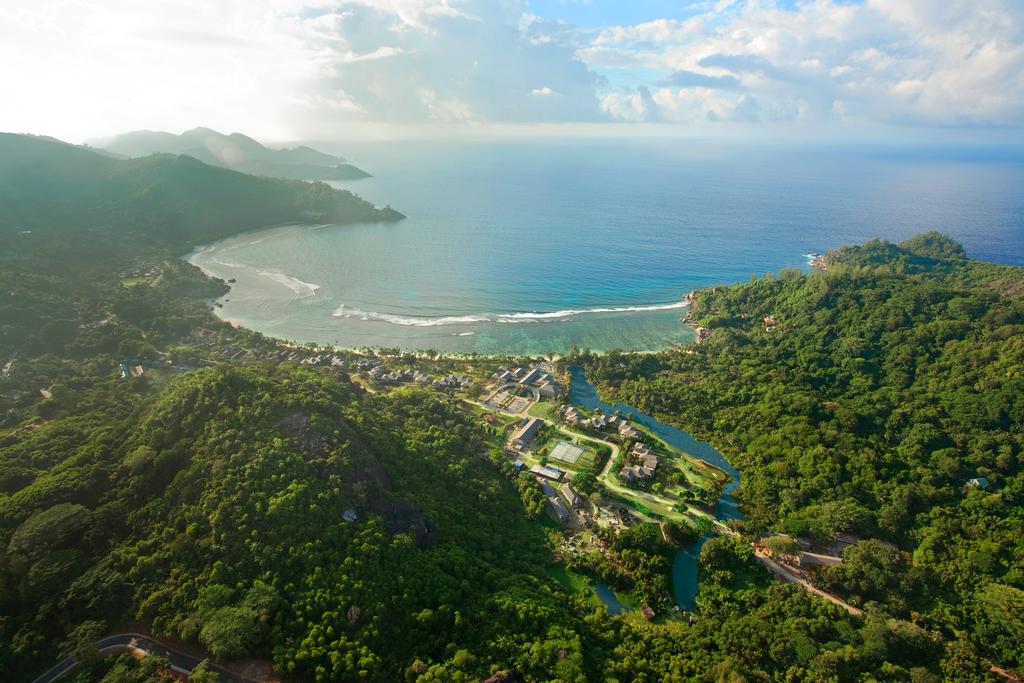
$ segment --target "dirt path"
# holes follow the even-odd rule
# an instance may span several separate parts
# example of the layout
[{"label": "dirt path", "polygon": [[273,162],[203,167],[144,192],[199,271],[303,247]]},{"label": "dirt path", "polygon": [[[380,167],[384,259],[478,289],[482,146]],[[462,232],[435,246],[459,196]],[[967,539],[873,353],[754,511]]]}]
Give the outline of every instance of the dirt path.
[{"label": "dirt path", "polygon": [[863,611],[849,604],[837,597],[814,586],[808,581],[769,557],[762,551],[755,548],[754,553],[761,563],[778,578],[784,582],[798,584],[807,591],[823,598],[843,608],[854,616],[863,616]]}]

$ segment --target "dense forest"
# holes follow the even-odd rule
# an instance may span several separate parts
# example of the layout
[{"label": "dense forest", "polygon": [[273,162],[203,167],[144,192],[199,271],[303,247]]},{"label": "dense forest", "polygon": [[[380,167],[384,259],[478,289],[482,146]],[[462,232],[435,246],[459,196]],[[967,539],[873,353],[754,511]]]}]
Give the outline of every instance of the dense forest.
[{"label": "dense forest", "polygon": [[574,361],[582,363],[604,392],[711,441],[742,471],[738,493],[745,515],[743,530],[751,536],[776,532],[827,539],[839,531],[896,543],[900,552],[867,540],[847,550],[846,562],[823,573],[824,584],[857,605],[874,604],[943,638],[965,638],[971,646],[1005,668],[1024,665],[1024,479],[1021,460],[1024,436],[1024,271],[966,260],[962,246],[933,232],[897,245],[877,240],[827,254],[824,270],[807,275],[791,270],[739,285],[698,292],[691,316],[711,332],[707,342],[686,351],[642,356],[578,354]]},{"label": "dense forest", "polygon": [[[692,313],[712,334],[696,348],[650,355],[576,355],[608,397],[618,397],[714,441],[741,469],[746,538],[712,538],[699,554],[700,586],[695,613],[611,617],[590,594],[560,583],[555,529],[540,516],[543,495],[514,474],[482,423],[453,398],[421,388],[369,395],[340,370],[268,359],[241,364],[220,352],[237,348],[278,350],[278,343],[217,321],[206,302],[226,289],[176,258],[206,240],[288,219],[389,220],[397,216],[325,186],[253,178],[172,156],[125,162],[45,139],[1,136],[0,169],[0,663],[4,680],[27,681],[69,652],[84,663],[69,681],[170,681],[165,659],[99,658],[90,646],[100,636],[132,627],[186,643],[223,662],[247,656],[272,662],[285,680],[478,681],[500,672],[507,681],[994,681],[990,666],[1020,666],[1021,620],[1021,275],[1019,270],[969,262],[950,241],[931,235],[901,246],[877,242],[832,252],[825,273],[790,273],[699,294]],[[897,543],[901,553],[873,541],[853,546],[846,563],[822,576],[830,588],[865,609],[861,618],[771,577],[753,557],[749,539],[779,531],[826,536],[838,529]],[[608,538],[616,561],[579,569],[634,582],[654,599],[666,590],[665,561],[673,543],[643,526]],[[147,366],[142,377],[118,376],[126,357]]]},{"label": "dense forest", "polygon": [[[56,655],[55,636],[69,652],[134,618],[160,634],[201,644],[217,659],[261,654],[298,680],[478,680],[495,670],[513,670],[527,680],[589,681],[609,676],[627,680],[740,680],[745,675],[789,672],[793,680],[821,680],[827,674],[854,681],[861,671],[920,672],[958,655],[980,667],[970,653],[943,655],[943,646],[921,629],[879,613],[864,623],[791,587],[773,585],[742,542],[723,540],[704,545],[699,620],[653,624],[610,617],[580,594],[569,594],[545,573],[552,559],[542,528],[528,522],[514,488],[487,457],[477,425],[448,400],[421,389],[384,396],[366,395],[329,372],[272,366],[205,370],[187,375],[137,408],[56,420],[2,446],[0,468],[17,471],[18,481],[0,501],[0,524],[4,541],[0,669],[31,670]],[[79,680],[99,680],[109,663],[96,662],[79,673]]]}]

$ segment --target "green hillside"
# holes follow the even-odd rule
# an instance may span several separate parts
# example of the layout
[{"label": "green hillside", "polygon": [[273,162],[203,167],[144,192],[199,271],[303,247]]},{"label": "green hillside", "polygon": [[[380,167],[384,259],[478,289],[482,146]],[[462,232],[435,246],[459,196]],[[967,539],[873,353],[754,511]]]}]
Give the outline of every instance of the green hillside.
[{"label": "green hillside", "polygon": [[898,245],[876,240],[826,255],[827,271],[806,275],[791,270],[745,284],[699,292],[692,316],[711,331],[709,340],[690,352],[577,358],[606,393],[709,440],[728,455],[744,476],[737,493],[745,515],[744,530],[752,535],[779,532],[829,539],[838,532],[895,542],[906,554],[898,557],[867,541],[852,548],[847,562],[823,574],[824,585],[858,605],[878,604],[895,617],[910,619],[946,638],[965,637],[980,651],[1008,668],[1024,665],[1024,627],[1019,606],[1024,604],[1024,301],[1024,269],[966,261],[961,246],[933,232]]},{"label": "green hillside", "polygon": [[[12,645],[0,657],[4,670],[15,661],[43,663],[50,652],[42,634],[101,619],[112,627],[132,615],[165,635],[203,643],[218,659],[271,652],[281,668],[309,680],[369,678],[394,681],[415,659],[442,661],[464,647],[484,656],[480,644],[492,642],[491,661],[517,661],[521,644],[535,642],[553,652],[567,647],[577,667],[583,653],[568,632],[547,634],[547,626],[569,620],[569,607],[544,574],[547,553],[542,533],[526,522],[515,490],[486,459],[479,430],[452,404],[426,391],[374,398],[333,377],[283,367],[271,370],[209,370],[186,376],[141,408],[83,415],[47,426],[0,449],[0,537],[4,548],[2,639]],[[554,654],[534,664],[538,673],[559,668]]]}]

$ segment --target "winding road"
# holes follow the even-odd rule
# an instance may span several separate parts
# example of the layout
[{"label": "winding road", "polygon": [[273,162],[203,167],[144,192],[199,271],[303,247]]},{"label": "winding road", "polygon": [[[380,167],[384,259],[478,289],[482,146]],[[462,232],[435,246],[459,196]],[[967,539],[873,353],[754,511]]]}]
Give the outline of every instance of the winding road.
[{"label": "winding road", "polygon": [[[559,423],[553,423],[560,433],[570,437],[605,445],[611,448],[611,453],[597,477],[607,488],[619,494],[639,498],[651,503],[664,504],[670,501],[645,491],[628,488],[616,482],[611,472],[612,467],[621,450],[620,446],[612,441],[592,436],[572,430]],[[755,548],[755,557],[778,579],[784,582],[797,584],[807,591],[836,604],[855,616],[863,616],[863,611],[847,603],[841,599],[818,588],[802,577]],[[712,515],[691,505],[687,505],[689,513],[710,520],[720,533],[733,537],[740,537],[737,532]],[[493,406],[464,398],[465,402],[489,410],[496,410]],[[525,418],[530,417],[528,406],[518,413],[503,412]],[[490,395],[496,394],[498,389]]]},{"label": "winding road", "polygon": [[[167,658],[173,671],[187,676],[203,659],[176,650],[143,633],[114,633],[95,642],[98,652],[105,655],[126,652],[133,653],[137,652],[147,656],[157,656]],[[33,683],[52,683],[79,666],[78,658],[73,655],[62,660],[41,675],[34,679]],[[233,673],[222,667],[208,661],[208,669],[219,674],[221,683],[260,683],[252,679],[246,678]]]}]

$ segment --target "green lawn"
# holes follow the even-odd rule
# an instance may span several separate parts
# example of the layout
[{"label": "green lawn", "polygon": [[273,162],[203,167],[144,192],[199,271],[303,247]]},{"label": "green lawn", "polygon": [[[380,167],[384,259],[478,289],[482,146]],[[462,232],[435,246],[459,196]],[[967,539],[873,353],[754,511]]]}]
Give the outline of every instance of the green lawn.
[{"label": "green lawn", "polygon": [[590,590],[593,588],[592,580],[586,576],[573,571],[561,564],[550,564],[546,569],[547,573],[568,591],[572,593]]},{"label": "green lawn", "polygon": [[528,415],[535,417],[539,417],[547,421],[556,422],[554,412],[557,407],[554,403],[546,401],[542,401],[531,406],[528,410]]}]

